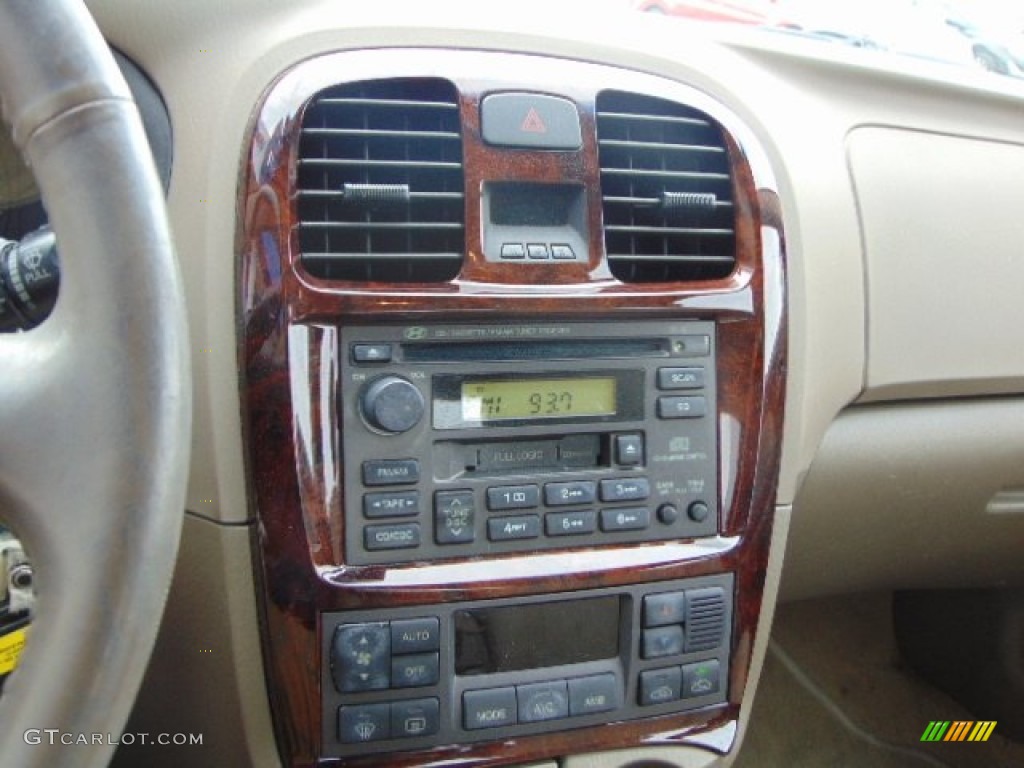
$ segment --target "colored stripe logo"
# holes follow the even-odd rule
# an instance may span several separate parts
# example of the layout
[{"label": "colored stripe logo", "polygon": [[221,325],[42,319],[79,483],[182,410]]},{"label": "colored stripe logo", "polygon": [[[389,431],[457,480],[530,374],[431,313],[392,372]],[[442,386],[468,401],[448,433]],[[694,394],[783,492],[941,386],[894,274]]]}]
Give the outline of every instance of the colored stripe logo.
[{"label": "colored stripe logo", "polygon": [[961,742],[966,741],[983,742],[988,740],[995,728],[997,721],[930,721],[920,739],[923,742],[936,742],[940,741],[953,742]]}]

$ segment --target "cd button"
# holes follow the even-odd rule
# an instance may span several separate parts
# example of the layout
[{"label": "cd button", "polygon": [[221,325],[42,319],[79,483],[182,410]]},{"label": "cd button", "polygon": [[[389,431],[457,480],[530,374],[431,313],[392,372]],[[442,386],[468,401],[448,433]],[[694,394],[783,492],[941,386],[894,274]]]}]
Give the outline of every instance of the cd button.
[{"label": "cd button", "polygon": [[706,413],[706,399],[702,396],[665,396],[659,398],[657,402],[657,416],[662,419],[683,419],[703,417]]},{"label": "cd button", "polygon": [[546,504],[550,506],[559,506],[590,503],[595,502],[596,490],[596,484],[592,481],[579,481],[575,482],[555,483],[547,483],[544,488]]}]

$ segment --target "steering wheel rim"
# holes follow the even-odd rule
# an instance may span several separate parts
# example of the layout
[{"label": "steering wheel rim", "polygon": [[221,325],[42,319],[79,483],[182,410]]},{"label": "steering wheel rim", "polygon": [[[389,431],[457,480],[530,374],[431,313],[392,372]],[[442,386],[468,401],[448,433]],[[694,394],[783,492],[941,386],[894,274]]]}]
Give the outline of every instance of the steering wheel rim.
[{"label": "steering wheel rim", "polygon": [[106,765],[128,717],[154,643],[175,562],[182,524],[191,422],[191,389],[183,286],[173,251],[161,186],[152,163],[138,111],[102,37],[81,1],[73,0],[0,0],[0,102],[15,139],[34,171],[61,249],[61,292],[52,316],[30,333],[0,337],[0,516],[16,530],[34,562],[38,599],[29,642],[0,699],[0,745],[5,766]]}]

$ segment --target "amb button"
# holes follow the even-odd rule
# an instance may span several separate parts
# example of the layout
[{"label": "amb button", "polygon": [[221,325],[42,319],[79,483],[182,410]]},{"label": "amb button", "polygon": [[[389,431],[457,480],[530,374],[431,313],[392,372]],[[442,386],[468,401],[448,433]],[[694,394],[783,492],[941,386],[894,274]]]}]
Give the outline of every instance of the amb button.
[{"label": "amb button", "polygon": [[498,146],[564,150],[578,150],[582,145],[580,121],[575,104],[567,99],[531,93],[500,93],[487,95],[481,103],[481,118],[483,139],[489,144]]}]

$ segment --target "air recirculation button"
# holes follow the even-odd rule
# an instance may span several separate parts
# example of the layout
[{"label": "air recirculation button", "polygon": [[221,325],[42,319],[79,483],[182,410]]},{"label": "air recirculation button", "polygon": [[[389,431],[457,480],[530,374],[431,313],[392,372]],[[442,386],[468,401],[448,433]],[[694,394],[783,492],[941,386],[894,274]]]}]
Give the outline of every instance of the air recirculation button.
[{"label": "air recirculation button", "polygon": [[395,375],[386,375],[371,382],[364,391],[361,400],[361,408],[364,419],[371,427],[383,432],[396,434],[405,432],[413,428],[421,419],[424,413],[425,405],[424,397],[418,388],[405,378]]}]

